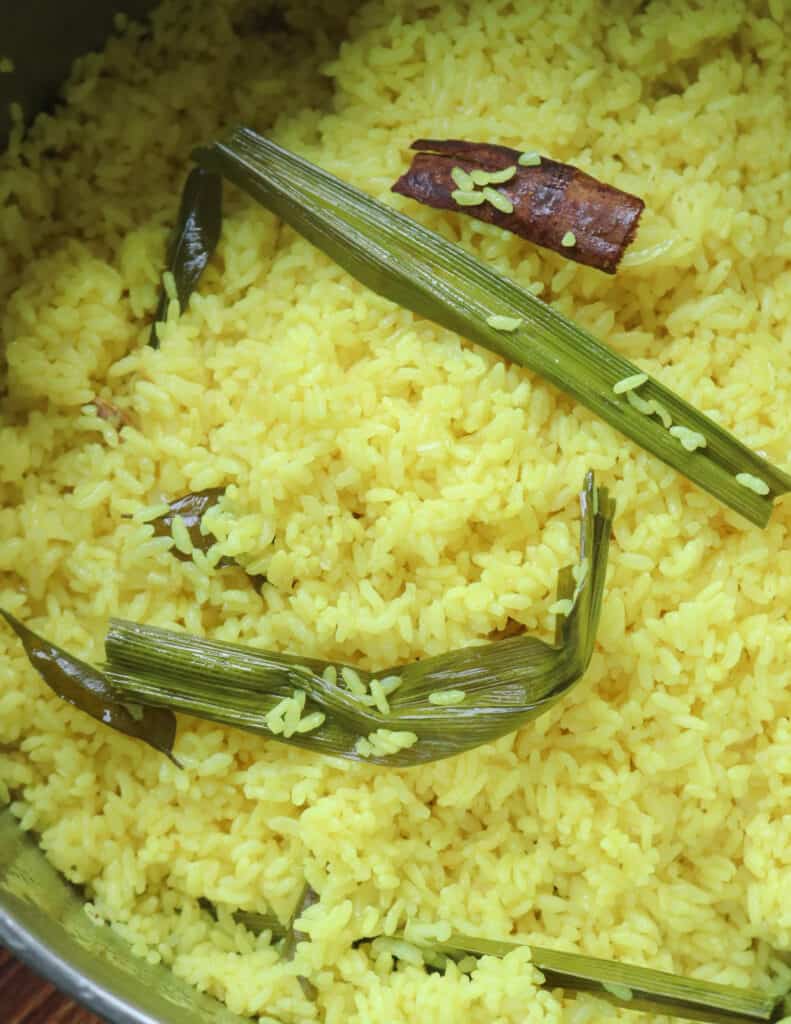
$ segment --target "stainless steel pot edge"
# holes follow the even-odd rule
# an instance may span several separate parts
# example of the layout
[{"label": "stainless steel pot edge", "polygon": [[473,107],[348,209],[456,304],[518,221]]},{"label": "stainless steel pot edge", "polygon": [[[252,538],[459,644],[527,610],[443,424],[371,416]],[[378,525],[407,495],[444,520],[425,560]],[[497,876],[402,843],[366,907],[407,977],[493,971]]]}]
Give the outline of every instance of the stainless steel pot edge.
[{"label": "stainless steel pot edge", "polygon": [[0,812],[0,941],[35,971],[45,976],[57,987],[112,1024],[243,1024],[243,1020],[216,1001],[176,978],[168,968],[151,964],[135,956],[126,941],[108,926],[92,920],[86,912],[82,893],[66,881],[53,867],[31,837],[22,832],[9,809]]}]

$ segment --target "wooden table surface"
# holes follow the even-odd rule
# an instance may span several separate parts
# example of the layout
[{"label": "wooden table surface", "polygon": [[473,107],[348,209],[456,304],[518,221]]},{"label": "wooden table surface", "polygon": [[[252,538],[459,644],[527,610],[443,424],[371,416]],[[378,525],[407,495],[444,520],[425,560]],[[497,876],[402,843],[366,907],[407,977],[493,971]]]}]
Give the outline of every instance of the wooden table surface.
[{"label": "wooden table surface", "polygon": [[105,1024],[101,1020],[61,994],[53,985],[34,974],[0,946],[0,1021],[4,1024]]}]

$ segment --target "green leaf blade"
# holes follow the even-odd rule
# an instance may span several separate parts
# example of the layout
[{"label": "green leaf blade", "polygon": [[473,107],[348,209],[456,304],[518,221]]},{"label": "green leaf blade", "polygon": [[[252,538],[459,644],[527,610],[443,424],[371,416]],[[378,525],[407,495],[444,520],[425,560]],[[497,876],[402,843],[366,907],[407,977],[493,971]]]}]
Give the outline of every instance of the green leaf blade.
[{"label": "green leaf blade", "polygon": [[[547,987],[593,994],[619,1007],[674,1016],[692,1020],[737,1024],[775,1020],[779,1001],[760,991],[710,982],[611,960],[531,946],[531,960],[543,976]],[[436,942],[427,947],[431,957],[444,956],[457,960],[469,955],[503,957],[524,944],[456,935],[443,943]],[[628,989],[628,998],[621,998],[617,992]]]},{"label": "green leaf blade", "polygon": [[[416,743],[391,754],[366,757],[366,762],[404,768],[449,757],[504,736],[542,714],[580,680],[589,663],[597,630],[606,570],[613,506],[604,489],[596,489],[592,472],[587,475],[581,497],[580,556],[588,570],[575,589],[571,568],[561,573],[559,595],[574,601],[558,629],[558,642],[553,646],[535,637],[523,636],[451,652],[378,672],[376,678],[396,677],[399,681],[384,711],[368,705],[323,675],[329,666],[339,675],[351,666],[224,643],[149,626],[113,620],[106,636],[107,677],[118,692],[152,706],[169,708],[251,731],[318,753],[360,760],[357,741],[379,730],[414,733]],[[285,736],[271,732],[265,716],[297,689],[305,693],[305,713],[321,712],[326,720],[317,730]],[[455,689],[465,694],[462,703],[439,707],[429,700],[433,692]],[[372,683],[373,673],[355,669],[362,683]]]},{"label": "green leaf blade", "polygon": [[[197,150],[194,155],[199,164],[222,174],[292,226],[373,291],[533,371],[572,396],[631,439],[755,524],[767,525],[775,498],[791,490],[791,477],[736,440],[730,433],[650,376],[640,394],[667,407],[674,423],[704,434],[708,446],[690,453],[653,417],[644,416],[611,389],[619,380],[639,372],[638,368],[533,295],[423,226],[247,129],[235,129],[227,142]],[[518,318],[524,323],[514,332],[495,331],[486,321],[492,314]],[[763,497],[738,482],[735,475],[746,471],[766,482],[770,492]]]}]

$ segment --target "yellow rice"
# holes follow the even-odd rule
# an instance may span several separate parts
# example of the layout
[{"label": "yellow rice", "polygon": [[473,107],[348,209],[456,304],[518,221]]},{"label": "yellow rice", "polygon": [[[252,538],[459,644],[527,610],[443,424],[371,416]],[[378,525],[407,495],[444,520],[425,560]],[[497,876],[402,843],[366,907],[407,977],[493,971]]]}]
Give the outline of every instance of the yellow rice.
[{"label": "yellow rice", "polygon": [[[0,163],[0,319],[10,395],[0,401],[0,603],[70,651],[98,660],[110,614],[378,669],[484,638],[512,618],[549,637],[557,569],[575,559],[578,487],[592,467],[619,502],[598,646],[585,681],[544,718],[493,745],[411,772],[325,760],[256,736],[182,718],[176,748],[185,770],[56,700],[31,669],[10,630],[0,630],[0,794],[60,870],[90,893],[90,914],[111,923],[135,949],[245,1014],[336,1024],[639,1020],[627,1012],[541,990],[524,951],[443,977],[351,947],[356,938],[428,925],[582,951],[738,984],[769,985],[791,945],[791,544],[791,502],[780,505],[765,532],[747,524],[539,380],[368,292],[272,217],[228,189],[222,244],[187,311],[160,327],[161,350],[145,346],[161,280],[163,251],[192,147],[234,121],[247,123],[456,240],[570,314],[786,468],[791,400],[791,16],[783,2],[425,3],[416,0],[293,4],[290,38],[265,33],[246,3],[165,0],[149,33],[123,21],[104,52],[77,63],[56,117],[42,116]],[[426,210],[388,193],[417,136],[486,139],[563,159],[646,199],[647,212],[628,264],[613,280],[466,217]],[[267,573],[261,597],[239,571],[177,559],[136,513],[194,489],[232,484],[216,523],[217,549]],[[306,877],[322,897],[300,925],[310,937],[290,963],[230,918],[234,909],[271,907],[286,920]],[[87,408],[97,395],[130,415],[120,432]],[[315,981],[317,1003],[302,995],[298,974]],[[216,924],[198,905],[204,897],[220,908]]]}]

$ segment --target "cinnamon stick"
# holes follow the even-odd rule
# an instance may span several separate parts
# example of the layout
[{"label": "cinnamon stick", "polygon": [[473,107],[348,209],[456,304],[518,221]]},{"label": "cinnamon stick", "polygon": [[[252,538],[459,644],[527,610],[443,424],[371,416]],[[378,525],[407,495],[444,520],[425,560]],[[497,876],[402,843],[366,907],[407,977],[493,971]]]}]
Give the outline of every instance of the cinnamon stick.
[{"label": "cinnamon stick", "polygon": [[[598,180],[575,167],[536,155],[536,165],[520,166],[521,151],[503,146],[457,140],[437,140],[419,139],[410,147],[417,152],[409,169],[392,187],[392,191],[415,199],[433,208],[462,212],[510,231],[528,240],[578,262],[613,275],[625,251],[634,238],[645,203],[640,198]],[[508,181],[489,185],[505,198],[504,207],[512,206],[512,212],[497,208],[487,198],[476,205],[461,205],[452,195],[460,189],[452,173],[458,167],[469,176],[473,171],[492,173],[510,168],[517,168]],[[483,189],[476,184],[476,192]]]}]

